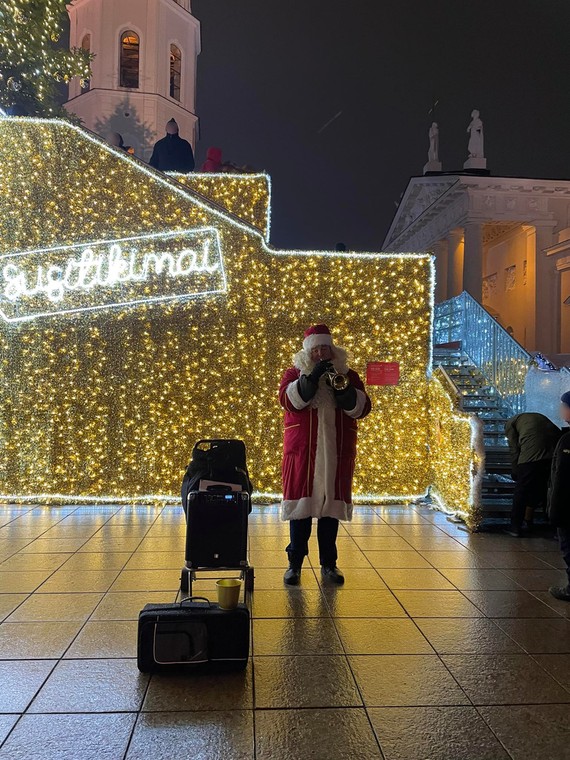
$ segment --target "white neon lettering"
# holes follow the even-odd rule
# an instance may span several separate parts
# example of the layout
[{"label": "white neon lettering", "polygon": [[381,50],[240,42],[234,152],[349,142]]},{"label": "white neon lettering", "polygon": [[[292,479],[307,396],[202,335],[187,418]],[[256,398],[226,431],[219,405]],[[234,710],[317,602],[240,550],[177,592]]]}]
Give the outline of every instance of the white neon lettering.
[{"label": "white neon lettering", "polygon": [[13,262],[6,264],[2,270],[3,284],[3,296],[10,302],[43,294],[51,303],[61,303],[69,291],[89,291],[98,287],[107,288],[126,283],[148,281],[153,274],[173,279],[185,277],[194,274],[212,274],[220,269],[220,262],[210,261],[210,240],[203,240],[197,248],[184,248],[178,252],[152,252],[141,254],[135,247],[126,253],[118,242],[111,244],[107,251],[96,254],[91,246],[82,250],[78,258],[71,258],[63,265],[51,265],[46,268],[39,263],[32,272],[21,268]]}]

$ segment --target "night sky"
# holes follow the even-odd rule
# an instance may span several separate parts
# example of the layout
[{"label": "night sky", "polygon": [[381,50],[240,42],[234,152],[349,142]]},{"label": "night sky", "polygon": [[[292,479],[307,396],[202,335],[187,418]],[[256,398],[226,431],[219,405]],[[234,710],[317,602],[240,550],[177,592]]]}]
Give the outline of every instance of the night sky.
[{"label": "night sky", "polygon": [[[199,59],[197,108],[201,133],[197,154],[200,164],[209,145],[222,147],[225,159],[267,171],[273,179],[273,221],[271,242],[279,248],[330,249],[340,240],[353,250],[379,250],[409,176],[421,174],[427,160],[428,130],[433,118],[429,111],[435,99],[439,101],[435,117],[440,129],[440,158],[446,171],[460,170],[467,155],[467,127],[472,109],[479,108],[485,129],[485,152],[492,175],[570,179],[570,0],[433,0],[399,0],[389,3],[378,0],[288,0],[192,0],[192,11],[202,23],[202,53]],[[320,128],[341,110],[343,114],[319,135]]]}]

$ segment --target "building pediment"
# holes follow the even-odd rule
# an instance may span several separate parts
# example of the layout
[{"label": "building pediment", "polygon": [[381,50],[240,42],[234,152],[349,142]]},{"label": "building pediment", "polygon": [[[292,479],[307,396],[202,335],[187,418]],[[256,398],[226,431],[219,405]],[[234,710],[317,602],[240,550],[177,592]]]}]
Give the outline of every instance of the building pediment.
[{"label": "building pediment", "polygon": [[458,182],[458,177],[429,177],[421,178],[412,178],[399,205],[390,229],[383,245],[383,250],[390,250],[395,242],[410,226],[430,209],[438,206],[440,201]]}]

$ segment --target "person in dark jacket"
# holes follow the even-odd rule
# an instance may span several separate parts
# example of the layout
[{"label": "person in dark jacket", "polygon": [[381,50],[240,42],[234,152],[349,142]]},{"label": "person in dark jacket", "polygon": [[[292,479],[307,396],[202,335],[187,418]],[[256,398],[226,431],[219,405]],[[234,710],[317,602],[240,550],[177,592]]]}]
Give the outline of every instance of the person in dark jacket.
[{"label": "person in dark jacket", "polygon": [[507,533],[519,537],[527,508],[533,510],[540,506],[545,506],[553,454],[560,436],[560,429],[542,414],[528,412],[519,414],[506,421],[505,432],[508,440],[511,457],[512,474],[515,484],[511,514],[511,523]]},{"label": "person in dark jacket", "polygon": [[[553,458],[547,511],[550,522],[557,530],[560,548],[565,562],[568,582],[564,587],[551,586],[548,591],[556,598],[565,601],[570,601],[570,430],[564,430],[556,448]],[[565,392],[561,398],[561,416],[566,424],[570,424],[570,392]]]},{"label": "person in dark jacket", "polygon": [[176,121],[172,117],[166,125],[166,136],[155,143],[149,164],[154,168],[164,172],[171,172],[188,173],[193,171],[195,167],[195,162],[192,147],[189,142],[179,136],[179,129]]}]

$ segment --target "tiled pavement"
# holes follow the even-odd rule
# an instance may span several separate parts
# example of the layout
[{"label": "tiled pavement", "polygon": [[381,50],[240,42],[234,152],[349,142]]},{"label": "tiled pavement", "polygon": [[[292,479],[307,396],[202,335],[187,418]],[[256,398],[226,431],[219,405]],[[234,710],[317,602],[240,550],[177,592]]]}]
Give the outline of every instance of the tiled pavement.
[{"label": "tiled pavement", "polygon": [[[570,756],[570,606],[548,597],[547,586],[565,579],[556,543],[548,537],[524,539],[488,534],[469,535],[437,513],[411,506],[358,508],[353,522],[341,528],[338,546],[347,585],[339,589],[321,588],[319,575],[307,562],[299,589],[282,588],[287,529],[273,508],[255,508],[250,521],[251,559],[257,570],[253,607],[253,658],[245,673],[211,677],[140,675],[136,667],[136,618],[145,602],[174,600],[183,558],[184,517],[178,508],[114,507],[0,508],[0,760],[104,760],[178,758],[241,760],[353,759],[422,760],[562,760]],[[212,583],[204,580],[195,590],[211,594]],[[316,545],[312,539],[311,560],[317,566]]]}]

